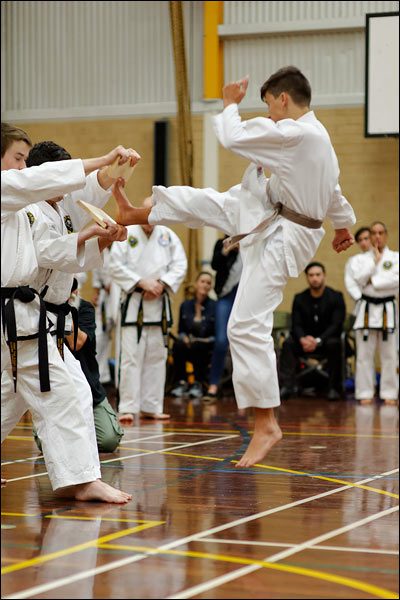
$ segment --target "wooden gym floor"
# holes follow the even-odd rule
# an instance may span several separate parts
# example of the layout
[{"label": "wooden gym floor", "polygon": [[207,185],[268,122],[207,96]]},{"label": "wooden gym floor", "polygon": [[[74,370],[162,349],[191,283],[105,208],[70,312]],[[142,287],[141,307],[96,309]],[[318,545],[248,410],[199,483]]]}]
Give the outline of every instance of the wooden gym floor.
[{"label": "wooden gym floor", "polygon": [[247,470],[237,470],[234,462],[246,447],[253,424],[251,414],[238,414],[233,399],[226,397],[213,406],[202,406],[200,401],[167,398],[166,408],[172,415],[170,422],[141,421],[126,430],[119,450],[110,455],[101,455],[103,480],[133,494],[133,501],[123,506],[68,501],[53,497],[42,456],[36,451],[28,419],[20,423],[2,446],[2,475],[10,481],[2,491],[2,598],[203,598],[207,599],[354,598],[398,598],[398,408],[383,405],[359,406],[352,400],[333,402],[320,398],[299,398],[286,401],[277,413],[285,436],[260,465]]}]

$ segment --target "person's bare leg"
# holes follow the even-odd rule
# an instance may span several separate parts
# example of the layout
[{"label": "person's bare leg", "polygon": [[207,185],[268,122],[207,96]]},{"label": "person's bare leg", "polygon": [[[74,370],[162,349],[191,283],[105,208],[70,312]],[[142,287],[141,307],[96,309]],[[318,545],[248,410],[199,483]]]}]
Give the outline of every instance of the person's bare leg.
[{"label": "person's bare leg", "polygon": [[371,398],[368,398],[364,399],[360,399],[359,401],[361,405],[371,405],[373,403],[373,399]]},{"label": "person's bare leg", "polygon": [[121,179],[118,179],[113,187],[113,194],[117,204],[117,214],[116,219],[117,223],[123,225],[144,224],[148,224],[148,217],[151,211],[151,207],[141,207],[137,208],[132,206],[123,188],[125,182]]},{"label": "person's bare leg", "polygon": [[250,467],[261,461],[275,444],[281,440],[282,436],[281,430],[275,418],[274,412],[274,408],[255,408],[255,419],[253,436],[245,453],[235,467]]},{"label": "person's bare leg", "polygon": [[55,493],[58,497],[69,498],[74,498],[79,501],[95,501],[120,504],[124,504],[132,500],[132,495],[119,490],[98,479],[94,481],[58,489]]},{"label": "person's bare leg", "polygon": [[394,406],[398,404],[398,403],[397,399],[384,399],[384,403],[385,405]]}]

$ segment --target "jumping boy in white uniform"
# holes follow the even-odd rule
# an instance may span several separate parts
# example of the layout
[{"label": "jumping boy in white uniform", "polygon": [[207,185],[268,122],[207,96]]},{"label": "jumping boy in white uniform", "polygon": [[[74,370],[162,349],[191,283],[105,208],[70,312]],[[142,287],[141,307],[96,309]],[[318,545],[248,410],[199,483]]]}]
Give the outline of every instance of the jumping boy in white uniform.
[{"label": "jumping boy in white uniform", "polygon": [[[274,309],[281,303],[283,290],[289,277],[296,277],[312,259],[324,234],[322,222],[328,216],[336,231],[332,246],[337,253],[346,250],[355,241],[348,228],[355,224],[354,211],[340,192],[338,162],[327,131],[310,109],[311,87],[303,74],[296,67],[285,67],[273,74],[261,87],[261,98],[269,107],[269,118],[258,117],[242,123],[237,106],[245,96],[248,84],[248,78],[226,85],[223,90],[224,111],[215,118],[215,132],[223,146],[252,161],[240,184],[221,194],[210,188],[200,190],[187,187],[153,187],[153,208],[148,211],[130,206],[121,185],[117,182],[114,193],[119,205],[118,222],[125,224],[148,222],[152,224],[183,222],[190,227],[212,226],[232,236],[231,243],[240,242],[243,271],[229,323],[229,337],[233,363],[233,381],[238,408],[255,407],[254,434],[249,446],[237,466],[248,467],[262,460],[273,445],[282,438],[282,434],[274,415],[274,407],[280,404],[275,352],[271,335]],[[262,171],[268,168],[272,174],[268,180]]]}]

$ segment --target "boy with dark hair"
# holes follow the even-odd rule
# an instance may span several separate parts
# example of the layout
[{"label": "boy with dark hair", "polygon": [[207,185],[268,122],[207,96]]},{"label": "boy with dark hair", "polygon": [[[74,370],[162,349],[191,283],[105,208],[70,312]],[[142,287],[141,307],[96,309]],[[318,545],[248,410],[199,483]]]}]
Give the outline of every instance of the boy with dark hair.
[{"label": "boy with dark hair", "polygon": [[[276,360],[272,338],[273,312],[282,301],[283,291],[289,277],[297,277],[313,257],[324,234],[323,219],[330,218],[336,231],[332,244],[336,253],[345,250],[355,242],[349,228],[355,224],[354,212],[342,193],[338,182],[339,174],[338,162],[327,131],[310,108],[311,91],[307,79],[296,67],[284,67],[271,76],[261,88],[262,100],[268,105],[268,117],[258,117],[242,122],[237,106],[244,98],[248,85],[247,77],[223,87],[224,111],[213,120],[217,136],[224,147],[251,161],[240,184],[223,193],[210,189],[199,190],[188,187],[173,187],[153,186],[153,208],[146,211],[132,208],[118,181],[114,192],[120,211],[117,221],[124,224],[148,222],[165,224],[183,222],[190,227],[212,226],[231,236],[229,243],[239,242],[244,266],[229,323],[229,336],[233,367],[233,381],[238,408],[255,407],[254,434],[249,446],[237,466],[248,467],[263,459],[282,434],[274,414],[274,408],[280,404]],[[273,174],[267,180],[263,169],[267,169]]]}]

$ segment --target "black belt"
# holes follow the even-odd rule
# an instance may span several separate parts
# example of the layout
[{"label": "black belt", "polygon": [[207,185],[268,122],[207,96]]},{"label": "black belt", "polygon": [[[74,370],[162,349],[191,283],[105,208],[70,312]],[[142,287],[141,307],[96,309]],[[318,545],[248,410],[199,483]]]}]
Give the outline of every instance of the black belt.
[{"label": "black belt", "polygon": [[[17,342],[25,340],[38,338],[38,355],[40,388],[41,392],[46,392],[50,391],[49,367],[48,362],[47,330],[46,325],[46,308],[43,300],[36,290],[27,286],[21,286],[17,287],[2,287],[1,291],[3,328],[5,333],[10,352],[13,379],[14,383],[14,393],[17,389]],[[34,299],[38,296],[40,304],[38,333],[30,336],[17,336],[17,331],[14,302],[16,299],[24,303],[31,303]],[[10,300],[5,304],[6,298]]]},{"label": "black belt", "polygon": [[369,304],[380,305],[378,304],[383,304],[382,327],[382,340],[386,342],[388,337],[387,320],[387,315],[386,302],[394,302],[395,298],[394,295],[386,297],[377,298],[362,294],[362,299],[366,301],[365,309],[364,314],[364,326],[363,341],[368,341],[369,317]]},{"label": "black belt", "polygon": [[[143,293],[146,291],[139,287],[136,287],[134,291],[127,295],[126,299],[122,305],[121,310],[121,327],[130,326],[136,326],[137,330],[137,342],[140,342],[143,326],[161,326],[165,347],[168,347],[168,330],[172,323],[172,314],[169,296],[165,290],[162,295],[163,301],[161,321],[151,322],[144,322],[143,299]],[[137,320],[134,322],[127,322],[126,317],[130,300],[134,292],[141,293],[141,296],[138,311]],[[167,318],[167,308],[168,306],[170,318]]]},{"label": "black belt", "polygon": [[57,335],[57,347],[62,358],[64,361],[64,350],[65,328],[65,320],[67,315],[71,313],[74,327],[74,345],[73,350],[76,351],[76,346],[78,331],[78,310],[67,302],[60,304],[55,304],[45,301],[46,309],[50,312],[57,314],[56,337]]}]

